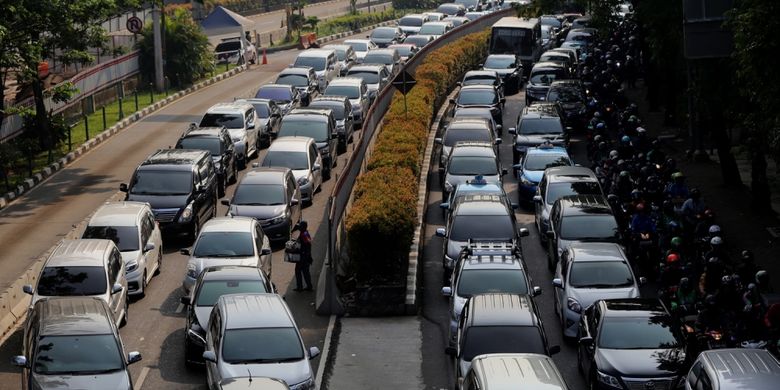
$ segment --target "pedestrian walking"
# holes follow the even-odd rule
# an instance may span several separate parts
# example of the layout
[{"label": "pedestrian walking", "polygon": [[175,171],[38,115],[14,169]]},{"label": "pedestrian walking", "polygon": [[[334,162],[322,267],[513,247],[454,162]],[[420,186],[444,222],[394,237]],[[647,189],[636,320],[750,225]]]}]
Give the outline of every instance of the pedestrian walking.
[{"label": "pedestrian walking", "polygon": [[[294,291],[313,291],[313,285],[311,280],[310,267],[313,262],[312,251],[312,238],[308,230],[308,224],[306,220],[301,220],[295,229],[299,231],[298,240],[300,251],[300,260],[295,265],[295,269],[296,287]],[[304,289],[302,282],[305,282],[306,286]]]}]

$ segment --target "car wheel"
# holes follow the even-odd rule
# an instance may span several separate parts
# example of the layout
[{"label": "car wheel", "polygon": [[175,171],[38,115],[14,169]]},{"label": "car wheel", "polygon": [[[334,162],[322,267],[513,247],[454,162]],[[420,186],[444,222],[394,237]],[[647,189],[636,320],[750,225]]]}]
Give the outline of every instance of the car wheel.
[{"label": "car wheel", "polygon": [[147,277],[148,275],[146,270],[144,270],[144,271],[140,285],[141,290],[139,294],[139,298],[141,298],[145,297],[146,293],[146,289],[148,284],[147,281]]},{"label": "car wheel", "polygon": [[223,176],[223,177],[220,181],[217,187],[218,187],[218,197],[220,198],[224,196],[225,194],[226,189],[227,185],[227,178]]},{"label": "car wheel", "polygon": [[194,243],[198,236],[199,232],[199,222],[196,217],[193,223],[193,225],[190,234],[190,242],[194,244]]},{"label": "car wheel", "polygon": [[236,163],[232,164],[232,173],[231,178],[229,182],[229,184],[235,184],[237,181],[238,174],[238,170],[236,164],[234,164]]},{"label": "car wheel", "polygon": [[129,315],[129,301],[126,297],[125,301],[124,310],[124,314],[120,323],[120,327],[124,327],[128,323]]},{"label": "car wheel", "polygon": [[158,254],[157,265],[157,267],[154,273],[155,276],[160,274],[161,273],[162,263],[162,248],[160,248],[160,250]]},{"label": "car wheel", "polygon": [[547,252],[547,256],[548,270],[552,271],[554,270],[554,266],[552,242],[548,239]]}]

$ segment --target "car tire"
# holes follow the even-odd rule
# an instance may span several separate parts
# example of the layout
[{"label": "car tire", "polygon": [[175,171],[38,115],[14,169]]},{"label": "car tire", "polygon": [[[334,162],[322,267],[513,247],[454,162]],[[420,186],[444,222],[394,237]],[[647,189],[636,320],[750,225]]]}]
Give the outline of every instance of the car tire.
[{"label": "car tire", "polygon": [[162,265],[162,249],[161,247],[158,253],[157,266],[157,267],[154,273],[154,276],[156,276],[160,274],[161,273]]},{"label": "car tire", "polygon": [[552,243],[549,239],[547,245],[547,263],[548,269],[549,271],[553,271],[555,266],[553,259],[552,250],[551,245],[552,247]]},{"label": "car tire", "polygon": [[148,273],[147,275],[147,270],[145,269],[142,276],[142,281],[141,279],[140,285],[141,291],[138,296],[140,300],[140,298],[144,298],[146,295],[146,289],[148,285],[147,281]]},{"label": "car tire", "polygon": [[225,196],[226,188],[228,184],[227,183],[227,177],[223,177],[220,181],[217,187],[217,194],[219,198],[221,198]]},{"label": "car tire", "polygon": [[125,305],[124,314],[120,322],[120,328],[126,326],[128,322],[129,316],[129,301],[127,297],[126,297],[125,301]]},{"label": "car tire", "polygon": [[193,222],[193,227],[192,225],[191,231],[189,235],[189,240],[191,244],[194,244],[198,236],[200,227],[199,220],[198,222],[197,217]]}]

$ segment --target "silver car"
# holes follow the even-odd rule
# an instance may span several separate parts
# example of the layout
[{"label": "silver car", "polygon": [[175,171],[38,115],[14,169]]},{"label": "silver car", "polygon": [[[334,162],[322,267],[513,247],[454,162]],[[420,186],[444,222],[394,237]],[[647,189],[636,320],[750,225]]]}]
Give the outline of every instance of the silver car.
[{"label": "silver car", "polygon": [[22,355],[13,357],[13,363],[22,369],[22,389],[49,389],[58,388],[81,389],[121,389],[132,390],[133,386],[128,366],[141,360],[141,354],[137,352],[126,353],[110,309],[102,299],[94,297],[69,297],[65,298],[45,298],[37,301],[28,313],[22,345]]},{"label": "silver car", "polygon": [[276,294],[232,294],[220,296],[211,313],[206,340],[206,348],[203,354],[207,370],[207,383],[210,389],[218,389],[218,384],[227,379],[250,375],[254,377],[270,377],[284,380],[292,390],[311,390],[315,388],[313,371],[309,361],[321,353],[317,347],[305,348],[301,335],[290,311],[282,297]]},{"label": "silver car", "polygon": [[295,136],[276,139],[271,145],[261,164],[257,166],[270,167],[285,167],[292,170],[300,189],[301,197],[301,201],[305,203],[311,204],[314,194],[320,187],[323,181],[322,170],[323,163],[322,158],[314,140],[308,137]]},{"label": "silver car", "polygon": [[366,65],[359,65],[354,67],[347,72],[347,77],[354,77],[361,78],[366,84],[369,96],[369,105],[373,102],[378,94],[390,81],[390,74],[388,71],[386,66],[377,64],[368,64]]},{"label": "silver car", "polygon": [[211,219],[203,225],[192,249],[181,249],[182,254],[191,257],[188,261],[186,274],[183,281],[184,292],[190,292],[201,272],[208,267],[228,265],[245,266],[253,266],[261,269],[270,277],[272,269],[272,253],[268,237],[263,232],[261,225],[256,219],[249,217],[220,217]]},{"label": "silver car", "polygon": [[644,282],[644,278],[640,278],[638,283],[623,249],[617,244],[611,243],[586,243],[580,242],[571,244],[568,249],[561,255],[561,260],[557,265],[553,282],[555,289],[554,299],[556,311],[560,319],[564,337],[576,337],[582,311],[596,301],[600,299],[633,298],[639,297],[639,284]]},{"label": "silver car", "polygon": [[234,103],[218,103],[209,108],[199,123],[198,127],[226,127],[230,134],[239,167],[243,169],[251,156],[256,156],[258,152],[259,123],[254,107],[248,103],[232,102]]},{"label": "silver car", "polygon": [[588,168],[580,167],[555,167],[546,169],[538,186],[535,194],[533,198],[535,213],[535,223],[542,245],[546,247],[547,239],[546,232],[549,231],[549,217],[551,209],[556,200],[564,196],[577,195],[602,195],[602,189],[594,172]]},{"label": "silver car", "polygon": [[332,81],[322,94],[324,96],[345,96],[349,98],[352,108],[354,123],[362,127],[363,121],[369,106],[369,97],[368,88],[363,79],[356,77],[341,77]]}]

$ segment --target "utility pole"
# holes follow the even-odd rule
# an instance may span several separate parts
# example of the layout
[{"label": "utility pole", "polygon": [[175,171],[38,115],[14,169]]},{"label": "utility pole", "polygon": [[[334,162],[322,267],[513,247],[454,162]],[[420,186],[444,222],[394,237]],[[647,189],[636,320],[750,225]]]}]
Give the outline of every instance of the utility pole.
[{"label": "utility pole", "polygon": [[155,87],[158,92],[164,90],[163,58],[162,53],[162,41],[161,22],[160,22],[162,10],[158,6],[155,1],[153,4],[153,29],[154,57],[155,79]]}]

